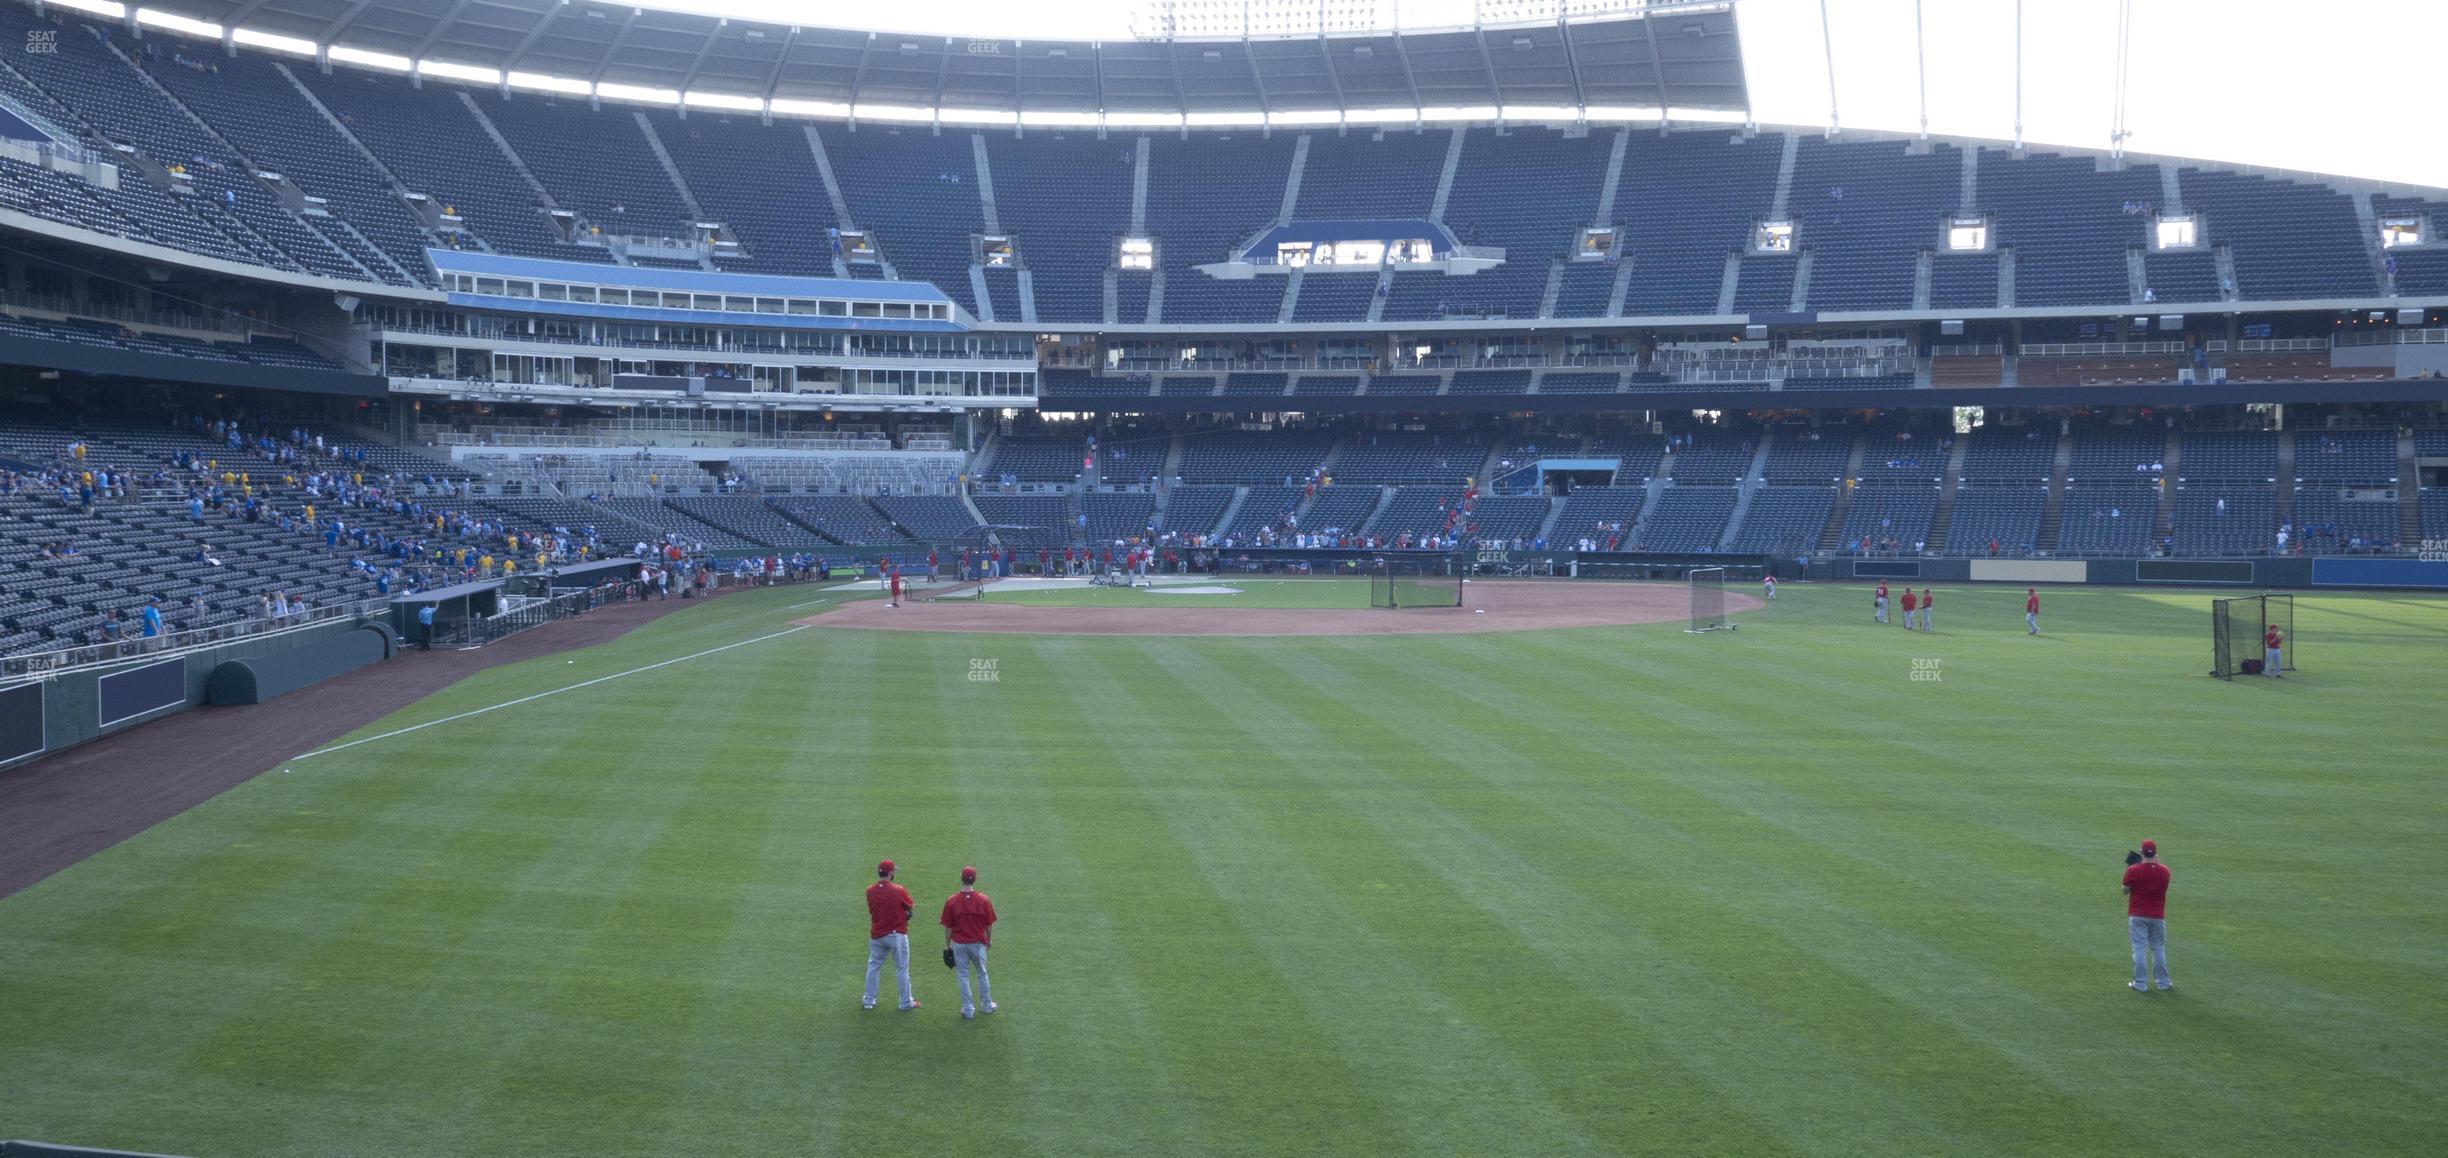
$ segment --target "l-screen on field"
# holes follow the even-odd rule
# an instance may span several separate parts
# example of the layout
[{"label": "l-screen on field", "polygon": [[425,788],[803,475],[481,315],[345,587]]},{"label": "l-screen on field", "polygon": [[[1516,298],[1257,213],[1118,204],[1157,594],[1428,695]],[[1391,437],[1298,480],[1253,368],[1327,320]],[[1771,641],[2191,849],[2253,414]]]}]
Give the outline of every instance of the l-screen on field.
[{"label": "l-screen on field", "polygon": [[[381,739],[288,764],[0,903],[0,1109],[9,1134],[195,1155],[821,1153],[1263,1154],[1848,1153],[2438,1153],[2448,1072],[2447,766],[2437,728],[2448,602],[2331,593],[2299,598],[2289,678],[2210,680],[2209,595],[2047,590],[2039,637],[2026,634],[2021,589],[1939,588],[1933,633],[1873,623],[1868,588],[1790,584],[1727,631],[1692,635],[1682,614],[1624,626],[1463,633],[1095,636],[842,628],[832,618],[953,614],[953,602],[809,606],[805,587],[729,596],[588,651],[488,671],[360,732]],[[885,856],[912,892],[916,1011],[859,1007],[869,920],[860,894]],[[995,902],[992,1016],[964,1022],[933,918],[966,863]],[[2130,992],[2122,861],[2146,837],[2169,866],[2169,992]],[[1294,613],[1332,587],[1246,585],[1240,594],[1168,597]],[[1034,600],[1152,604],[1168,596],[1121,590]],[[1499,608],[1364,610],[1381,624]],[[1582,584],[1584,589],[1688,599],[1680,585]]]}]

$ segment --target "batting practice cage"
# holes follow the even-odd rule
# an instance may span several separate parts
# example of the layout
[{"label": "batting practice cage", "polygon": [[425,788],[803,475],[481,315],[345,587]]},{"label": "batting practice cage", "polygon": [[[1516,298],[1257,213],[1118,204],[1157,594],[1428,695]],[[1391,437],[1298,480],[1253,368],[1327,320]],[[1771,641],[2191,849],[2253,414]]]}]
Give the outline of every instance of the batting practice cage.
[{"label": "batting practice cage", "polygon": [[1370,606],[1374,608],[1457,608],[1462,606],[1463,568],[1442,557],[1430,559],[1376,559],[1371,566]]},{"label": "batting practice cage", "polygon": [[2274,629],[2281,633],[2280,672],[2296,670],[2296,639],[2293,620],[2294,596],[2286,594],[2268,594],[2256,596],[2213,600],[2214,668],[2211,674],[2220,679],[2266,675],[2265,632]]},{"label": "batting practice cage", "polygon": [[1688,572],[1690,599],[1690,634],[1724,629],[1733,631],[1737,627],[1725,617],[1725,584],[1728,570],[1722,567],[1701,567]]}]

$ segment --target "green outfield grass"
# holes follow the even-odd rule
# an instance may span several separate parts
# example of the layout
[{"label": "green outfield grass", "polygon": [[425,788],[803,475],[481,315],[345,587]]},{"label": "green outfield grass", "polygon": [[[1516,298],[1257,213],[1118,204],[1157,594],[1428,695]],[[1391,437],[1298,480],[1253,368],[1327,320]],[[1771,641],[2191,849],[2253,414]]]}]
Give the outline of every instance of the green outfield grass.
[{"label": "green outfield grass", "polygon": [[[1679,624],[1539,633],[1330,639],[977,637],[813,629],[285,766],[0,904],[0,1134],[194,1155],[856,1154],[2437,1154],[2448,1148],[2448,761],[2441,748],[2448,600],[2306,595],[2297,616],[2301,671],[2288,680],[2211,681],[2206,594],[2051,590],[2042,638],[2023,635],[2020,589],[1941,589],[1935,636],[1870,624],[1867,589],[1792,586],[1734,633],[1688,636]],[[487,672],[361,733],[390,731],[782,629],[803,593],[749,592],[657,622],[608,647]],[[864,885],[886,855],[921,899],[916,1014],[859,1010]],[[992,960],[1002,1013],[964,1024],[928,916],[970,862],[1004,914]],[[2120,858],[2152,836],[2171,865],[2172,994],[2128,992]]]}]

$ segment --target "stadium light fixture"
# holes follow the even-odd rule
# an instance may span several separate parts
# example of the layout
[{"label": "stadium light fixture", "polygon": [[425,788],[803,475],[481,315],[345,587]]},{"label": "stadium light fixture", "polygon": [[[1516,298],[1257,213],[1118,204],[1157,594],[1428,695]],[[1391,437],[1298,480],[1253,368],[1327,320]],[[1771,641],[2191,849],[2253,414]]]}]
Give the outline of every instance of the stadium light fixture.
[{"label": "stadium light fixture", "polygon": [[367,67],[402,73],[413,71],[413,63],[409,58],[392,54],[375,52],[342,45],[333,45],[327,51],[332,60]]},{"label": "stadium light fixture", "polygon": [[1653,122],[1661,119],[1665,113],[1661,107],[1650,106],[1590,105],[1583,110],[1586,119],[1595,122]]},{"label": "stadium light fixture", "polygon": [[964,107],[944,106],[936,109],[936,119],[942,123],[953,124],[992,125],[1008,126],[1019,123],[1017,111]]},{"label": "stadium light fixture", "polygon": [[1421,120],[1440,123],[1492,121],[1499,118],[1500,108],[1494,105],[1477,105],[1473,106],[1427,106],[1420,110]]},{"label": "stadium light fixture", "polygon": [[115,20],[124,19],[127,11],[125,6],[112,0],[49,0],[52,5],[103,16]]},{"label": "stadium light fixture", "polygon": [[1023,126],[1036,127],[1094,127],[1100,123],[1099,113],[1091,111],[1044,110],[1024,110],[1018,114],[1018,123]]},{"label": "stadium light fixture", "polygon": [[1669,106],[1665,111],[1665,116],[1669,121],[1688,123],[1708,123],[1741,125],[1747,123],[1746,114],[1740,110],[1707,109]]},{"label": "stadium light fixture", "polygon": [[500,84],[502,74],[497,70],[425,59],[417,62],[417,73],[422,76],[433,76],[449,79],[491,85]]},{"label": "stadium light fixture", "polygon": [[1257,110],[1209,111],[1188,113],[1184,119],[1186,127],[1261,127],[1267,124],[1267,114]]},{"label": "stadium light fixture", "polygon": [[680,99],[678,90],[605,82],[595,85],[595,95],[599,98],[668,106],[678,104]]},{"label": "stadium light fixture", "polygon": [[1339,110],[1286,110],[1267,114],[1267,123],[1276,126],[1330,126],[1340,122],[1342,115]]},{"label": "stadium light fixture", "polygon": [[852,115],[858,119],[905,123],[931,123],[935,118],[935,110],[930,107],[866,102],[860,102],[854,106]]},{"label": "stadium light fixture", "polygon": [[1103,114],[1103,121],[1109,128],[1179,128],[1185,124],[1184,114],[1176,112],[1109,111]]},{"label": "stadium light fixture", "polygon": [[229,34],[235,43],[268,50],[309,57],[316,55],[317,47],[312,41],[262,32],[247,28],[237,28]]},{"label": "stadium light fixture", "polygon": [[1569,122],[1581,119],[1582,110],[1573,106],[1547,105],[1515,105],[1509,104],[1502,107],[1502,118],[1508,121],[1522,123]]},{"label": "stadium light fixture", "polygon": [[576,96],[585,96],[592,92],[592,86],[584,80],[527,72],[513,71],[506,74],[504,83],[511,88]]},{"label": "stadium light fixture", "polygon": [[137,13],[137,22],[142,25],[164,28],[169,30],[203,38],[218,39],[224,34],[221,25],[178,15],[150,8],[138,8]]},{"label": "stadium light fixture", "polygon": [[815,118],[842,119],[851,116],[851,106],[843,102],[802,100],[776,97],[768,102],[768,108],[773,114]]},{"label": "stadium light fixture", "polygon": [[691,90],[683,95],[682,104],[688,107],[750,112],[762,112],[766,106],[760,98],[725,93]]},{"label": "stadium light fixture", "polygon": [[1420,109],[1412,108],[1347,109],[1343,115],[1344,122],[1350,124],[1412,124],[1421,121]]}]

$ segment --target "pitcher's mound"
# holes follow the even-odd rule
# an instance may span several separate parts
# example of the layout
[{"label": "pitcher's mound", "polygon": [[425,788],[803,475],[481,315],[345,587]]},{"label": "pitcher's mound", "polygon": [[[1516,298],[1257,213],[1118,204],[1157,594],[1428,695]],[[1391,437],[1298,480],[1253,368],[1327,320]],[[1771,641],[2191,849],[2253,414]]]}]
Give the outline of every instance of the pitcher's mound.
[{"label": "pitcher's mound", "polygon": [[[1360,635],[1506,632],[1685,621],[1689,613],[1689,590],[1680,584],[1509,580],[1471,582],[1461,608],[1371,609],[1290,609],[1179,607],[1042,606],[969,600],[953,603],[907,603],[896,609],[874,601],[855,602],[798,622],[835,629],[1064,635],[1240,636]],[[1726,597],[1729,612],[1759,608],[1758,599],[1729,592]]]}]

